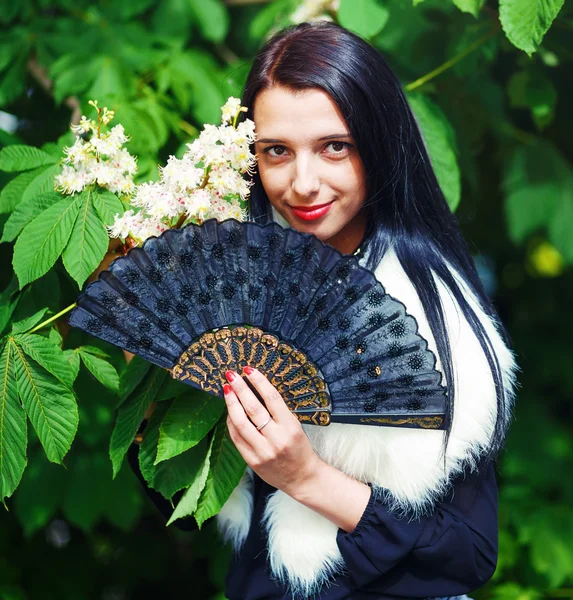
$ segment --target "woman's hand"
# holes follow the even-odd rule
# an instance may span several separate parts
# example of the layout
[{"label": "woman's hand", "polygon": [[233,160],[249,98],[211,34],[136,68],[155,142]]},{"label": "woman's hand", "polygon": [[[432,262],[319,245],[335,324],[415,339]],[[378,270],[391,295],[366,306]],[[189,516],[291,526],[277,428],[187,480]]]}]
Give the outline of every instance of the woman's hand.
[{"label": "woman's hand", "polygon": [[251,367],[245,367],[244,372],[253,386],[264,401],[264,406],[249,388],[243,378],[237,372],[229,371],[225,373],[230,385],[224,385],[224,395],[228,410],[227,424],[231,439],[246,462],[259,476],[270,485],[292,496],[302,489],[313,479],[324,464],[314,451],[297,418],[290,412],[279,392],[261,372]]}]

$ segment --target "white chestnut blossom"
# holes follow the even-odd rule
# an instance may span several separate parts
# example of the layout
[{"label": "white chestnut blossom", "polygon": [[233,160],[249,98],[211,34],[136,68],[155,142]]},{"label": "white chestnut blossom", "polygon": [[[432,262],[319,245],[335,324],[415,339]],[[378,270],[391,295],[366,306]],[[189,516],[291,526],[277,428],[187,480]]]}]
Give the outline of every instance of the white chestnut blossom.
[{"label": "white chestnut blossom", "polygon": [[[83,191],[86,187],[97,185],[119,195],[130,195],[135,189],[133,178],[137,170],[136,160],[127,150],[122,147],[129,139],[125,133],[123,126],[119,124],[115,126],[108,132],[102,130],[112,119],[114,113],[106,108],[99,109],[96,102],[90,102],[98,112],[98,123],[82,115],[79,125],[74,125],[70,127],[77,137],[75,142],[71,147],[65,148],[62,171],[55,178],[55,189],[65,194],[73,194]],[[89,134],[89,140],[79,136]]]},{"label": "white chestnut blossom", "polygon": [[[252,173],[257,158],[249,150],[255,139],[254,123],[249,119],[237,124],[240,113],[246,111],[237,98],[230,98],[222,108],[222,122],[220,126],[206,124],[198,138],[187,145],[187,150],[181,159],[170,155],[166,165],[160,168],[160,181],[142,184],[137,187],[130,203],[137,211],[130,209],[121,217],[116,213],[114,225],[108,228],[110,236],[124,238],[130,236],[138,245],[150,236],[158,235],[167,228],[178,227],[191,222],[199,224],[210,218],[221,220],[232,218],[242,221],[246,218],[246,202],[249,197],[251,182],[243,176]],[[107,144],[122,141],[124,134],[121,128],[110,141],[106,139]],[[99,142],[102,155],[103,143]]]}]

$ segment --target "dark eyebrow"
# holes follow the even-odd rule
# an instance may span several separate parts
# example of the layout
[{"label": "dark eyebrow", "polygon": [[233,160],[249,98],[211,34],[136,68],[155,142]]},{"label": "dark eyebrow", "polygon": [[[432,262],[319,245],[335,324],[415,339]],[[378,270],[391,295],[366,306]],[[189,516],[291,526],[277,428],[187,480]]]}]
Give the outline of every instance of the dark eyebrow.
[{"label": "dark eyebrow", "polygon": [[[348,138],[353,137],[349,134],[344,133],[340,134],[334,134],[322,137],[317,140],[319,141],[324,141],[333,139]],[[284,143],[284,140],[277,139],[271,138],[263,138],[255,140],[260,143]]]}]

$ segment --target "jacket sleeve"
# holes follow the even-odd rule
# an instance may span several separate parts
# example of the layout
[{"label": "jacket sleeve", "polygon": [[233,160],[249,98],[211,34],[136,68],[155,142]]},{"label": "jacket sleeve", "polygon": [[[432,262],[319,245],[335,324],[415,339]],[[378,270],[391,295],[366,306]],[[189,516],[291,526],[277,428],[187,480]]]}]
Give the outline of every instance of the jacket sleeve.
[{"label": "jacket sleeve", "polygon": [[[167,521],[173,512],[171,504],[162,494],[150,488],[147,483],[140,470],[138,456],[139,446],[133,442],[128,450],[128,462],[144,489],[147,496]],[[192,517],[185,517],[174,521],[173,525],[179,529],[186,531],[192,531],[198,529],[195,519]],[[183,491],[176,493],[173,498],[175,504],[178,502],[183,492]]]},{"label": "jacket sleeve", "polygon": [[437,590],[436,595],[453,595],[469,592],[483,585],[494,573],[497,561],[497,487],[493,463],[482,466],[482,472],[458,476],[444,501],[438,505],[432,514],[416,519],[399,518],[390,511],[384,489],[373,487],[370,500],[357,527],[350,534],[339,528],[337,542],[349,573],[359,588],[390,592],[396,589],[402,594],[426,589],[430,597]]}]

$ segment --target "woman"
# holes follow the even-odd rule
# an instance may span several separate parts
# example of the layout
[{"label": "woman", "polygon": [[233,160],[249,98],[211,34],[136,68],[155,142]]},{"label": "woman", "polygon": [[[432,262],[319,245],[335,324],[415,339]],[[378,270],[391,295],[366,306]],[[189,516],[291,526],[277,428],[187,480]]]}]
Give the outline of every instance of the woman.
[{"label": "woman", "polygon": [[[242,99],[256,125],[258,165],[251,194],[251,219],[264,223],[271,220],[314,235],[342,252],[359,256],[360,263],[374,271],[388,293],[402,301],[418,322],[420,332],[438,358],[437,366],[448,389],[453,415],[447,432],[337,424],[324,428],[299,425],[267,378],[249,367],[242,374],[229,372],[225,392],[230,436],[250,468],[218,517],[220,529],[236,550],[227,578],[227,598],[247,600],[279,598],[372,599],[454,597],[474,590],[491,578],[497,561],[497,492],[493,462],[503,443],[511,412],[515,363],[502,338],[503,328],[483,289],[455,219],[444,200],[418,128],[399,83],[378,52],[360,38],[333,24],[302,24],[276,34],[258,54],[248,77]],[[261,405],[245,383],[247,377],[266,402]]]}]

